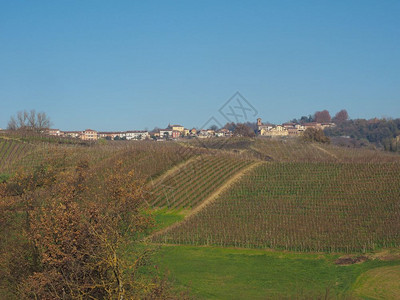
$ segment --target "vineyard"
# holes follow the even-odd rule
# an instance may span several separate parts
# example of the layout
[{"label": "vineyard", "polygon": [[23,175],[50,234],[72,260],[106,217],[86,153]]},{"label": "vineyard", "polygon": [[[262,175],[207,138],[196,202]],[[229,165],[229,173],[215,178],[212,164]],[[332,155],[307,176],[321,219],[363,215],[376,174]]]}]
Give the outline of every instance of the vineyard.
[{"label": "vineyard", "polygon": [[254,170],[231,189],[227,191],[216,201],[195,215],[161,235],[156,235],[153,240],[160,242],[180,244],[232,246],[254,248],[274,248],[303,251],[340,251],[345,252],[369,250],[384,247],[400,246],[400,163],[362,164],[336,163],[265,163]]},{"label": "vineyard", "polygon": [[124,171],[133,170],[140,177],[146,180],[156,177],[177,164],[199,154],[205,152],[205,150],[189,149],[174,143],[164,143],[160,144],[149,142],[108,142],[104,144],[87,144],[89,145],[69,144],[41,143],[31,144],[13,140],[6,140],[2,143],[0,139],[0,170],[14,171],[20,168],[31,168],[39,165],[49,160],[56,161],[64,167],[72,167],[76,165],[78,161],[84,160],[88,161],[94,177],[101,179],[108,169],[119,162],[122,162]]},{"label": "vineyard", "polygon": [[302,142],[301,140],[293,139],[282,140],[278,139],[258,139],[251,145],[251,149],[263,155],[271,161],[280,162],[339,162],[343,163],[386,162],[400,162],[400,156],[395,154],[385,152],[377,150],[368,149],[348,148],[331,145],[311,143]]},{"label": "vineyard", "polygon": [[165,178],[160,182],[153,183],[153,196],[150,204],[155,207],[182,208],[194,208],[210,195],[214,191],[219,187],[229,178],[234,174],[251,163],[251,161],[228,156],[212,155],[202,155],[176,171]]},{"label": "vineyard", "polygon": [[250,145],[251,145],[256,141],[253,139],[242,137],[232,137],[230,138],[220,138],[198,139],[192,139],[185,142],[195,147],[201,147],[206,148],[211,150],[215,149],[216,150],[223,150],[244,149],[248,149]]},{"label": "vineyard", "polygon": [[223,138],[207,139],[196,139],[185,142],[193,147],[204,148],[210,152],[215,151],[223,151],[237,154],[242,157],[252,158],[274,162],[339,162],[343,163],[386,162],[400,162],[400,156],[395,154],[374,149],[360,148],[351,148],[332,145],[311,143],[305,142],[299,139],[274,139],[262,138],[254,139],[237,137],[233,137],[228,139]]},{"label": "vineyard", "polygon": [[359,163],[363,163],[367,162],[371,163],[394,162],[400,162],[400,156],[397,154],[378,150],[359,148],[349,148],[331,145],[318,145],[318,147],[324,151],[331,153],[336,157],[338,162]]},{"label": "vineyard", "polygon": [[[329,145],[306,143],[296,140],[279,140],[232,138],[224,141],[220,139],[182,143],[125,142],[108,142],[84,145],[76,144],[39,143],[31,144],[15,139],[0,139],[0,173],[11,173],[21,167],[28,168],[37,166],[48,160],[56,161],[62,168],[74,167],[81,159],[89,162],[92,187],[97,189],[108,175],[107,170],[121,162],[123,172],[134,171],[136,175],[146,182],[150,193],[148,203],[152,208],[169,210],[180,209],[198,209],[182,222],[153,237],[154,241],[180,244],[234,246],[253,248],[274,248],[304,251],[360,251],[400,245],[400,156],[369,149],[350,149]],[[265,161],[220,194],[218,198],[203,208],[201,204],[231,179],[256,161]]]},{"label": "vineyard", "polygon": [[6,139],[0,138],[0,172],[6,172],[10,171],[13,167],[13,165],[23,158],[32,148],[32,146],[26,143],[23,143],[16,140],[10,139]]},{"label": "vineyard", "polygon": [[119,161],[123,163],[123,169],[127,171],[133,170],[137,175],[146,180],[155,178],[172,167],[194,156],[201,154],[201,152],[183,147],[175,143],[160,143],[133,141],[135,142],[113,142],[108,145],[99,145],[89,150],[91,158],[93,170],[99,174],[101,174],[107,169]]},{"label": "vineyard", "polygon": [[[85,196],[98,204],[105,189],[104,185],[116,169],[121,174],[133,172],[139,179],[137,187],[144,187],[140,209],[154,221],[155,227],[140,235],[140,247],[149,245],[162,251],[157,256],[157,267],[171,275],[180,288],[192,287],[198,297],[261,299],[266,297],[307,299],[312,298],[340,298],[348,293],[352,297],[352,284],[363,272],[374,270],[360,278],[367,281],[381,267],[396,266],[398,271],[400,252],[392,250],[400,247],[400,156],[371,149],[352,149],[331,145],[308,143],[293,139],[253,139],[245,138],[190,140],[174,142],[130,141],[100,141],[96,143],[81,143],[59,140],[48,142],[38,139],[25,140],[17,136],[0,139],[0,182],[7,183],[19,169],[51,170],[68,173],[83,161],[88,163]],[[378,285],[359,283],[354,290],[356,295],[373,295]],[[362,263],[344,267],[336,264],[338,260],[351,261],[359,257],[365,258]],[[382,280],[396,282],[397,277],[385,275]],[[378,254],[375,259],[371,254],[371,250]]]},{"label": "vineyard", "polygon": [[269,140],[259,139],[253,144],[252,149],[270,158],[271,161],[278,162],[334,162],[338,160],[335,157],[335,156],[314,146],[314,144],[308,143],[304,143],[300,141],[296,140]]}]

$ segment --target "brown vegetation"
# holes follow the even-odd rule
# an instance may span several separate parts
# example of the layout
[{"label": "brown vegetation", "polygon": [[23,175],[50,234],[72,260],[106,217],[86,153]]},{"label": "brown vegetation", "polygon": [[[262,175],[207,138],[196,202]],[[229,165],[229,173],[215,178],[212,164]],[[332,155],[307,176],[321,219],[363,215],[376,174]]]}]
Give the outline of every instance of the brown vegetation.
[{"label": "brown vegetation", "polygon": [[341,257],[336,260],[335,259],[335,264],[340,265],[349,265],[358,263],[362,263],[368,260],[368,257],[366,256],[360,255],[362,256],[349,256]]},{"label": "brown vegetation", "polygon": [[[165,284],[158,281],[151,281],[142,279],[137,270],[147,262],[151,251],[147,248],[135,246],[139,238],[152,224],[152,220],[141,212],[142,201],[145,194],[143,181],[138,179],[133,172],[121,172],[122,163],[117,163],[107,173],[103,189],[93,188],[89,183],[91,170],[87,161],[80,161],[75,168],[69,168],[61,161],[48,161],[31,172],[21,171],[6,182],[0,184],[0,217],[2,241],[0,243],[0,294],[9,297],[40,299],[104,299],[147,298],[154,294],[163,297]],[[130,252],[128,261],[125,251],[128,247]]]},{"label": "brown vegetation", "polygon": [[315,122],[322,123],[327,123],[331,122],[331,117],[329,111],[325,110],[321,111],[317,111],[314,116],[314,118]]},{"label": "brown vegetation", "polygon": [[235,136],[244,137],[255,137],[255,133],[254,130],[245,124],[244,124],[238,123],[240,124],[236,124],[236,126],[234,130],[234,134]]},{"label": "brown vegetation", "polygon": [[339,124],[340,124],[348,120],[349,118],[349,116],[346,110],[344,109],[336,113],[336,114],[332,120],[334,123]]},{"label": "brown vegetation", "polygon": [[302,137],[304,141],[312,142],[325,143],[330,143],[330,141],[329,137],[327,137],[322,129],[309,128],[305,130]]}]

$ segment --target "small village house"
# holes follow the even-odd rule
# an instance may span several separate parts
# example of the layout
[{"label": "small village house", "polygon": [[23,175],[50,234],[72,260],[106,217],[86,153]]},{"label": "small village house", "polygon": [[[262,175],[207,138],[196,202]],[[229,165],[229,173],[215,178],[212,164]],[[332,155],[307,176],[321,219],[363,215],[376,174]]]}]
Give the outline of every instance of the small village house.
[{"label": "small village house", "polygon": [[316,129],[322,129],[322,125],[321,123],[313,122],[308,122],[310,123],[305,123],[304,125],[305,129],[313,128]]},{"label": "small village house", "polygon": [[192,128],[190,131],[190,135],[194,136],[197,135],[197,129],[196,128]]},{"label": "small village house", "polygon": [[259,135],[264,136],[274,137],[281,136],[288,136],[289,134],[287,127],[283,126],[284,125],[279,125],[263,124],[260,117],[257,120],[257,130]]},{"label": "small village house", "polygon": [[47,129],[46,133],[49,135],[54,136],[61,136],[62,134],[62,132],[58,129]]},{"label": "small village house", "polygon": [[144,140],[150,138],[148,131],[127,131],[126,134],[126,139],[129,140]]},{"label": "small village house", "polygon": [[177,139],[175,138],[179,138],[183,133],[183,130],[182,132],[177,130],[173,130],[172,133],[172,138]]},{"label": "small village house", "polygon": [[173,130],[168,128],[166,129],[161,129],[159,132],[160,139],[161,138],[171,138],[173,133]]},{"label": "small village house", "polygon": [[217,131],[224,134],[224,136],[229,137],[233,135],[232,131],[228,130],[230,129],[223,128]]},{"label": "small village house", "polygon": [[76,138],[80,138],[82,134],[82,131],[63,131],[63,136],[65,137]]},{"label": "small village house", "polygon": [[117,137],[120,138],[120,132],[99,132],[98,135],[98,137],[102,139],[113,140]]},{"label": "small village house", "polygon": [[302,135],[304,131],[308,128],[323,128],[321,124],[316,122],[307,123],[303,125],[291,122],[283,123],[282,125],[264,124],[261,122],[261,118],[257,118],[257,125],[258,133],[260,136],[273,137],[283,137],[287,136],[294,137]]},{"label": "small village house", "polygon": [[80,138],[83,140],[92,141],[98,140],[98,136],[97,131],[90,129],[86,129],[86,130],[82,132],[82,134]]},{"label": "small village house", "polygon": [[184,132],[185,129],[184,126],[180,125],[171,125],[168,127],[174,131]]}]

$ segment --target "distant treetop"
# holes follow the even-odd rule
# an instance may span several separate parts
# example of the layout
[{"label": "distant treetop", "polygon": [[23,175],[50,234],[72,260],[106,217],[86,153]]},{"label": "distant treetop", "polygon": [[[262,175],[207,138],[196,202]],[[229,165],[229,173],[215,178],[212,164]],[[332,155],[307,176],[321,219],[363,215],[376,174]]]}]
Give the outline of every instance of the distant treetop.
[{"label": "distant treetop", "polygon": [[34,110],[29,111],[25,110],[23,111],[19,111],[15,116],[11,116],[10,121],[9,119],[7,130],[24,130],[40,132],[49,128],[51,124],[49,117],[43,112],[37,112]]}]

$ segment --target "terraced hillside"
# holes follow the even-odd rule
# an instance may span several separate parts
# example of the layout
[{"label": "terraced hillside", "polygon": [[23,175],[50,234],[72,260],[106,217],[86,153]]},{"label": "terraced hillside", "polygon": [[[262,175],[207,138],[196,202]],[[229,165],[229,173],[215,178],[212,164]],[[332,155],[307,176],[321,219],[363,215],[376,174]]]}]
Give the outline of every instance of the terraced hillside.
[{"label": "terraced hillside", "polygon": [[187,149],[175,143],[159,143],[135,141],[131,142],[126,141],[122,142],[111,142],[87,145],[71,144],[52,144],[46,143],[30,144],[12,141],[17,145],[21,145],[30,151],[25,151],[23,155],[16,156],[11,160],[9,155],[4,158],[4,164],[11,166],[13,170],[22,167],[28,168],[37,166],[47,161],[55,161],[64,167],[72,167],[76,165],[79,160],[87,160],[94,177],[102,177],[108,169],[119,162],[122,162],[124,171],[129,171],[133,170],[137,175],[145,180],[156,177],[175,165],[203,152],[202,150],[192,149]]},{"label": "terraced hillside", "polygon": [[375,162],[379,163],[384,162],[400,162],[400,156],[396,154],[376,150],[361,148],[348,148],[325,144],[311,143],[303,142],[298,139],[256,139],[250,146],[249,148],[259,153],[269,160],[276,162],[331,162],[356,163]]},{"label": "terraced hillside", "polygon": [[[21,155],[10,155],[10,144],[0,146],[9,171],[20,167],[33,167],[48,161],[55,171],[62,172],[66,169],[75,167],[81,159],[89,162],[87,194],[91,200],[102,194],[106,180],[116,164],[123,167],[118,172],[134,172],[150,190],[149,208],[145,207],[145,212],[155,217],[155,228],[146,232],[145,243],[152,241],[163,245],[149,245],[160,250],[156,255],[158,267],[184,290],[191,286],[194,297],[221,299],[293,299],[327,298],[338,299],[355,296],[374,298],[387,298],[398,293],[397,280],[400,253],[391,247],[400,247],[400,156],[372,150],[342,148],[329,145],[303,143],[296,140],[254,139],[235,138],[231,139],[210,139],[205,141],[159,142],[117,141],[82,144],[76,143],[13,142],[22,146]],[[356,260],[362,257],[364,262],[344,267],[337,264],[338,260]],[[295,253],[285,250],[336,252],[332,253]],[[341,253],[366,251],[386,247],[390,248],[372,253]],[[0,173],[0,181],[9,180],[11,173]],[[131,247],[121,250],[130,253]],[[263,251],[265,247],[274,251]],[[222,247],[202,247],[206,245]],[[148,268],[154,269],[152,262]],[[5,242],[12,240],[4,237]]]},{"label": "terraced hillside", "polygon": [[400,164],[394,163],[371,164],[329,163],[264,163],[242,179],[231,189],[222,194],[220,198],[195,215],[160,236],[155,236],[154,241],[161,242],[183,244],[233,246],[256,248],[276,248],[305,251],[359,251],[400,245]]},{"label": "terraced hillside", "polygon": [[240,154],[242,157],[246,156],[272,162],[342,162],[351,163],[355,162],[359,163],[372,162],[400,162],[400,155],[379,150],[363,148],[349,148],[326,144],[322,144],[305,142],[300,139],[292,138],[253,138],[234,137],[230,138],[219,138],[196,140],[190,140],[186,142],[190,145],[212,151],[217,150]]},{"label": "terraced hillside", "polygon": [[20,160],[30,152],[33,148],[31,144],[21,142],[17,140],[0,138],[0,172],[7,172],[11,170],[16,162]]},{"label": "terraced hillside", "polygon": [[158,143],[147,141],[137,141],[129,142],[128,141],[117,143],[113,142],[106,145],[99,145],[90,150],[91,156],[99,157],[92,163],[94,171],[101,173],[108,168],[120,161],[122,162],[124,170],[129,171],[133,170],[139,176],[146,180],[154,179],[176,165],[194,156],[201,154],[202,150],[192,149],[187,149],[175,143]]},{"label": "terraced hillside", "polygon": [[400,156],[396,153],[389,152],[380,150],[376,150],[363,148],[348,148],[339,146],[331,145],[325,145],[313,144],[314,147],[317,147],[324,151],[333,155],[337,160],[337,162],[358,163],[372,163],[395,162],[400,162]]},{"label": "terraced hillside", "polygon": [[239,159],[235,157],[216,155],[202,155],[179,168],[161,180],[153,183],[153,196],[150,204],[155,207],[182,208],[193,208],[197,206],[223,184],[231,177],[253,161],[249,160]]}]

